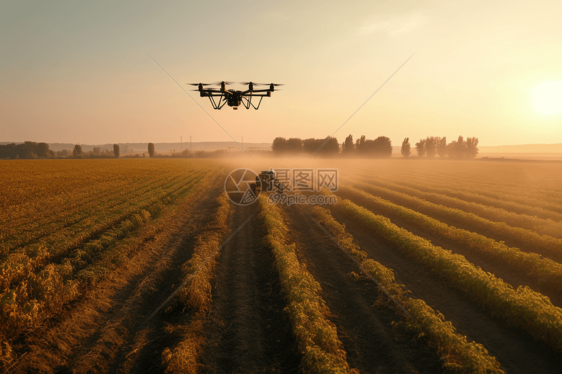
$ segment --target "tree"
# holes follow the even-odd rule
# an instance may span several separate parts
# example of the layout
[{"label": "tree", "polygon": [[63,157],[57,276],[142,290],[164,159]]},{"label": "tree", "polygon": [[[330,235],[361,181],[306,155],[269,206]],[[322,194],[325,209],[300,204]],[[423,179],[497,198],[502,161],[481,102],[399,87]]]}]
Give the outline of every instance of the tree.
[{"label": "tree", "polygon": [[426,140],[425,146],[427,157],[431,158],[435,157],[436,151],[436,147],[438,139],[438,138],[431,136],[432,137],[427,137]]},{"label": "tree", "polygon": [[474,137],[470,137],[466,139],[466,152],[465,156],[468,158],[473,158],[477,156],[479,152],[479,150],[477,146],[479,141],[478,138]]},{"label": "tree", "polygon": [[47,143],[41,142],[36,145],[36,153],[38,157],[43,158],[49,158],[51,154],[50,153],[49,146]]},{"label": "tree", "polygon": [[317,145],[313,151],[313,154],[317,152],[318,154],[326,156],[331,156],[339,154],[340,150],[339,141],[334,137],[328,136],[324,139],[316,139]]},{"label": "tree", "polygon": [[462,136],[459,136],[459,137],[457,141],[453,141],[447,145],[447,153],[449,157],[458,159],[467,157],[466,156],[466,144]]},{"label": "tree", "polygon": [[441,158],[446,156],[447,154],[447,146],[446,137],[441,137],[443,138],[438,138],[436,149],[437,153]]},{"label": "tree", "polygon": [[97,155],[98,154],[100,154],[101,150],[101,148],[99,147],[94,147],[93,149],[93,153]]},{"label": "tree", "polygon": [[410,156],[411,152],[411,147],[409,142],[409,138],[405,138],[403,141],[401,149],[401,154],[406,158]]},{"label": "tree", "polygon": [[286,142],[285,147],[286,145],[286,151],[290,153],[300,153],[303,151],[303,147],[302,140],[299,138],[289,138]]},{"label": "tree", "polygon": [[81,157],[82,155],[82,149],[81,145],[77,145],[79,144],[75,145],[73,152],[73,156],[76,157]]},{"label": "tree", "polygon": [[391,141],[388,137],[384,136],[380,136],[374,140],[373,139],[372,149],[371,151],[374,157],[391,157],[392,153],[392,146]]},{"label": "tree", "polygon": [[115,158],[119,158],[120,154],[120,148],[118,144],[114,144],[113,148],[114,152]]},{"label": "tree", "polygon": [[353,136],[350,134],[345,140],[342,144],[342,153],[348,155],[353,153],[355,149],[355,146],[353,142]]},{"label": "tree", "polygon": [[282,153],[286,152],[287,148],[287,142],[286,138],[280,137],[276,137],[273,142],[272,144],[272,148],[273,152],[281,154]]},{"label": "tree", "polygon": [[426,139],[420,139],[420,141],[419,142],[415,144],[416,150],[418,154],[418,157],[422,157],[425,155],[426,151]]},{"label": "tree", "polygon": [[154,144],[153,143],[149,143],[148,146],[148,151],[149,155],[152,159],[153,156],[154,158],[155,152]]},{"label": "tree", "polygon": [[363,153],[364,151],[364,147],[366,140],[366,139],[365,135],[363,135],[358,139],[357,138],[356,143],[355,148],[358,153]]}]

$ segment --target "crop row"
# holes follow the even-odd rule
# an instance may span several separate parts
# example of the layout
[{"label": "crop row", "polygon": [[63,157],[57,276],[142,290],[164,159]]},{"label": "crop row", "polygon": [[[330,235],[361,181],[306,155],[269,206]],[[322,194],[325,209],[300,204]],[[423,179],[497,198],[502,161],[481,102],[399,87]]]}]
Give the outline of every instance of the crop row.
[{"label": "crop row", "polygon": [[203,337],[203,323],[211,306],[212,298],[211,280],[214,273],[222,239],[228,233],[228,221],[232,209],[228,198],[224,193],[218,199],[219,207],[212,220],[198,237],[191,259],[182,265],[183,282],[189,281],[178,295],[179,302],[193,314],[178,343],[172,349],[167,348],[162,352],[163,363],[166,367],[166,373],[197,373]]},{"label": "crop row", "polygon": [[286,238],[289,231],[277,206],[267,202],[267,197],[262,195],[259,199],[262,210],[261,215],[267,230],[266,242],[272,249],[275,259],[275,264],[279,274],[282,289],[288,305],[285,310],[289,315],[293,332],[296,337],[299,351],[303,357],[301,364],[305,372],[322,373],[349,373],[349,366],[346,360],[346,353],[341,342],[338,337],[335,325],[328,319],[329,309],[320,295],[322,287],[299,261],[295,252],[295,244],[286,244]]},{"label": "crop row", "polygon": [[558,287],[562,286],[562,265],[556,262],[535,253],[529,253],[513,248],[482,235],[454,227],[425,215],[354,188],[345,188],[344,190],[367,202],[372,206],[387,212],[393,213],[429,233],[433,233],[452,240],[488,257],[498,260],[515,270],[521,272],[538,280],[543,284]]},{"label": "crop row", "polygon": [[548,298],[524,286],[515,289],[493,275],[476,267],[462,256],[434,245],[429,241],[395,225],[387,218],[374,214],[370,211],[347,200],[342,200],[341,205],[343,210],[353,217],[358,220],[375,233],[392,243],[398,249],[418,262],[427,266],[438,276],[454,285],[484,307],[494,316],[503,318],[511,325],[524,330],[556,351],[562,351],[562,309],[555,307]]},{"label": "crop row", "polygon": [[89,241],[93,240],[128,217],[144,209],[154,214],[160,205],[168,203],[183,191],[198,183],[205,176],[201,175],[194,175],[184,180],[180,180],[170,185],[148,191],[142,198],[128,200],[116,209],[103,212],[98,216],[93,216],[83,220],[78,224],[59,231],[50,236],[40,240],[10,255],[2,262],[0,270],[0,291],[18,281],[23,277],[50,262],[62,260],[71,250],[81,248]]},{"label": "crop row", "polygon": [[426,214],[433,217],[438,217],[455,221],[466,225],[473,226],[485,232],[491,230],[496,234],[503,234],[511,237],[540,253],[557,259],[562,256],[562,240],[554,237],[539,234],[530,230],[517,227],[513,227],[503,222],[492,221],[475,214],[458,209],[452,208],[427,201],[421,198],[398,192],[386,188],[360,183],[354,184],[367,191],[377,195],[382,196],[398,204]]},{"label": "crop row", "polygon": [[443,362],[444,368],[453,372],[490,373],[503,373],[497,360],[489,354],[483,345],[473,342],[468,342],[466,337],[458,333],[450,321],[446,321],[443,315],[437,312],[422,300],[408,297],[408,292],[403,285],[397,283],[394,276],[394,272],[377,261],[368,258],[368,254],[360,249],[359,245],[355,243],[352,236],[346,231],[344,226],[335,220],[328,209],[315,206],[310,210],[314,217],[327,228],[330,233],[335,237],[340,246],[355,258],[366,272],[375,278],[388,292],[394,298],[409,312],[413,319],[407,325],[419,336],[426,336],[431,345],[435,347]]},{"label": "crop row", "polygon": [[[469,202],[481,204],[485,206],[489,206],[524,215],[535,216],[540,218],[553,220],[554,222],[558,222],[562,221],[562,214],[551,210],[553,205],[546,201],[538,204],[533,201],[518,202],[512,201],[502,200],[485,196],[475,193],[467,191],[466,187],[460,189],[447,185],[436,186],[422,181],[398,180],[395,183],[417,189],[426,192],[430,192],[460,199]],[[540,204],[549,208],[538,207]]]},{"label": "crop row", "polygon": [[[482,167],[480,167],[477,174],[472,175],[464,173],[464,168],[462,174],[457,175],[457,170],[446,170],[438,169],[438,173],[431,173],[431,171],[425,170],[421,171],[408,168],[409,169],[395,168],[390,171],[385,171],[377,169],[370,173],[362,169],[362,174],[371,174],[389,180],[393,180],[398,183],[409,182],[419,185],[429,186],[431,188],[438,187],[446,187],[452,189],[466,191],[478,195],[486,196],[493,199],[511,202],[518,202],[524,205],[533,207],[537,206],[550,211],[561,213],[562,207],[562,199],[559,186],[555,184],[553,188],[546,190],[535,185],[526,185],[518,181],[512,183],[508,182],[514,178],[507,176],[500,182],[494,182],[489,179],[473,179],[473,177],[482,176]],[[543,183],[545,178],[538,178]]]},{"label": "crop row", "polygon": [[427,181],[427,178],[406,178],[413,182],[421,182],[425,185],[438,186],[447,186],[448,188],[461,189],[472,194],[481,195],[488,198],[510,202],[516,202],[528,206],[539,207],[548,211],[552,211],[562,213],[562,198],[559,190],[537,191],[533,191],[521,184],[511,187],[506,186],[505,184],[497,183],[489,185],[481,181],[475,182],[463,177],[452,181],[446,177],[440,176]]},{"label": "crop row", "polygon": [[[19,247],[24,246],[46,236],[51,235],[63,229],[68,229],[85,219],[95,217],[96,215],[105,214],[112,209],[116,209],[120,206],[141,197],[152,190],[164,187],[168,187],[177,177],[172,179],[167,178],[150,182],[135,189],[121,189],[116,193],[103,196],[99,196],[93,201],[87,203],[74,210],[70,208],[59,214],[50,210],[48,215],[42,214],[36,222],[32,224],[13,228],[9,231],[5,231],[0,253],[12,250]],[[29,213],[33,216],[37,213]]]},{"label": "crop row", "polygon": [[173,206],[167,207],[178,199],[182,201],[191,196],[208,184],[208,177],[197,183],[191,184],[166,196],[164,200],[152,199],[152,205],[147,207],[154,215],[141,208],[137,211],[131,213],[123,220],[103,233],[100,237],[73,251],[59,264],[50,263],[38,272],[28,271],[13,288],[6,290],[0,294],[0,317],[3,321],[0,331],[0,336],[14,337],[58,313],[70,302],[87,293],[95,283],[108,272],[119,266],[127,259],[127,255],[133,251],[160,221],[157,217],[161,216],[163,212],[173,211]]},{"label": "crop row", "polygon": [[380,187],[392,191],[402,192],[409,195],[419,197],[428,201],[459,209],[479,215],[479,216],[500,222],[505,222],[513,226],[519,227],[535,231],[538,233],[555,237],[562,237],[562,223],[556,222],[555,221],[512,212],[504,209],[467,201],[457,198],[448,196],[441,194],[428,191],[423,191],[419,188],[413,187],[407,187],[405,183],[382,182],[377,180],[369,179],[364,180],[371,185]]}]

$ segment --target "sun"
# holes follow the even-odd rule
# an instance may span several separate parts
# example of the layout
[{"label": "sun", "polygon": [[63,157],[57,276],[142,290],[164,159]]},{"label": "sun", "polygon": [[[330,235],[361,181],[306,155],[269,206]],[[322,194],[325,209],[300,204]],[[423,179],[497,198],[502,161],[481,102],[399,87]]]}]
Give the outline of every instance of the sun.
[{"label": "sun", "polygon": [[538,85],[532,89],[534,106],[539,113],[546,114],[554,114],[562,112],[562,81],[545,81]]}]

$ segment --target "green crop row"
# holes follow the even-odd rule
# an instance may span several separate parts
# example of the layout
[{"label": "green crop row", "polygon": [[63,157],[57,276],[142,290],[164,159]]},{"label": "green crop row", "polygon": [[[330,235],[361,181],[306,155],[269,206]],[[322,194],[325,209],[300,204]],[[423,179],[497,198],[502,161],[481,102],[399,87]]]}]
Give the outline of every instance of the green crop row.
[{"label": "green crop row", "polygon": [[[502,200],[512,201],[513,197],[518,196],[526,200],[529,196],[545,202],[552,200],[558,204],[562,204],[562,199],[560,195],[560,182],[554,173],[555,167],[535,173],[535,178],[530,178],[530,168],[521,164],[519,170],[516,168],[492,167],[480,164],[461,168],[450,169],[441,165],[435,168],[394,168],[390,171],[377,168],[373,170],[385,179],[390,179],[399,182],[408,181],[437,186],[446,186],[458,189],[471,191],[480,194],[484,192],[494,194]],[[519,178],[523,172],[528,177],[524,179]],[[369,171],[361,167],[362,175]],[[548,175],[548,180],[542,177]]]},{"label": "green crop row", "polygon": [[536,254],[524,252],[516,248],[509,247],[502,243],[476,233],[450,226],[445,223],[412,210],[393,203],[355,188],[345,188],[345,191],[349,191],[352,195],[360,198],[379,209],[396,214],[411,223],[427,231],[463,244],[472,249],[489,257],[500,261],[515,270],[519,271],[532,277],[544,284],[558,287],[562,286],[562,264]]},{"label": "green crop row", "polygon": [[289,315],[293,331],[297,340],[299,351],[303,357],[301,364],[306,373],[346,373],[350,371],[343,346],[337,335],[336,327],[327,317],[329,310],[321,296],[321,286],[298,260],[295,251],[295,244],[285,244],[288,229],[284,222],[280,209],[275,205],[267,203],[267,196],[260,196],[260,204],[262,208],[261,217],[264,221],[267,231],[266,241],[273,251],[275,258],[275,264],[279,274],[281,284],[287,304],[285,310]]},{"label": "green crop row", "polygon": [[515,289],[490,273],[485,272],[468,261],[462,256],[434,245],[429,241],[395,225],[388,219],[382,216],[373,214],[371,211],[344,199],[341,203],[343,210],[361,222],[374,232],[395,245],[398,250],[402,251],[415,260],[427,266],[438,276],[454,285],[487,309],[492,315],[502,318],[512,325],[524,330],[556,351],[562,351],[562,309],[555,307],[548,298],[526,287],[522,286]]},{"label": "green crop row", "polygon": [[420,336],[426,336],[431,345],[436,347],[437,351],[443,362],[444,368],[452,372],[489,373],[503,373],[497,360],[489,354],[483,345],[473,342],[468,342],[466,337],[458,333],[450,321],[446,321],[443,315],[437,312],[422,300],[410,298],[403,285],[397,283],[394,276],[394,272],[373,259],[368,259],[367,253],[361,250],[358,244],[354,242],[353,237],[345,230],[345,226],[336,221],[327,209],[316,206],[310,209],[315,218],[326,227],[342,247],[356,259],[366,271],[376,279],[414,318],[407,325]]},{"label": "green crop row", "polygon": [[425,199],[449,206],[455,207],[475,213],[488,218],[504,222],[524,228],[536,231],[540,233],[557,237],[562,237],[562,223],[560,222],[562,214],[551,212],[553,214],[538,214],[533,210],[511,209],[504,205],[483,201],[476,199],[469,199],[461,197],[464,192],[455,191],[451,194],[443,192],[446,188],[434,188],[424,184],[417,184],[406,181],[394,182],[389,182],[364,178],[367,182],[394,190],[410,194],[416,196],[421,196]]},{"label": "green crop row", "polygon": [[495,222],[479,216],[475,214],[458,209],[436,204],[417,197],[385,188],[361,183],[355,185],[400,204],[432,216],[437,217],[454,220],[467,225],[473,225],[484,231],[492,230],[496,234],[501,234],[512,237],[537,251],[557,258],[562,256],[562,239],[558,239],[553,237],[539,234],[533,231],[517,227],[513,227],[503,222]]}]

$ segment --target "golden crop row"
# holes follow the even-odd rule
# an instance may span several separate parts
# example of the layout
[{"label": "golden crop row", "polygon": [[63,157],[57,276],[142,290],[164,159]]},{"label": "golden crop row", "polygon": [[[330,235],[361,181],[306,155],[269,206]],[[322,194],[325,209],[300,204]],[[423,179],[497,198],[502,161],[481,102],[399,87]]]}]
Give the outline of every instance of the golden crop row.
[{"label": "golden crop row", "polygon": [[450,178],[446,175],[436,175],[430,178],[426,176],[413,176],[410,174],[406,175],[397,176],[397,182],[402,182],[406,180],[415,183],[419,183],[425,186],[434,187],[444,187],[486,197],[497,200],[520,203],[526,206],[536,206],[551,211],[562,213],[562,197],[560,194],[560,187],[554,189],[544,190],[533,190],[520,183],[510,186],[503,183],[495,183],[491,184],[487,181],[473,181],[466,177]]},{"label": "golden crop row", "polygon": [[504,164],[475,162],[454,165],[450,162],[436,161],[432,163],[417,162],[397,163],[392,164],[392,168],[384,165],[366,165],[360,169],[361,174],[376,176],[381,180],[385,179],[392,180],[400,183],[408,181],[434,187],[444,187],[481,194],[492,194],[492,198],[509,201],[520,198],[522,203],[529,205],[529,197],[548,204],[553,201],[562,207],[562,197],[561,193],[562,179],[558,177],[559,171],[555,165]]},{"label": "golden crop row", "polygon": [[132,190],[129,194],[125,191],[117,196],[101,198],[97,203],[89,206],[80,206],[80,210],[75,210],[72,215],[63,217],[57,216],[51,217],[51,221],[42,225],[38,225],[28,229],[19,228],[14,235],[9,236],[0,243],[0,254],[6,254],[25,247],[27,251],[33,251],[40,246],[49,249],[54,248],[57,252],[64,251],[65,243],[71,242],[73,237],[79,236],[85,240],[97,231],[103,230],[106,222],[111,226],[113,218],[118,221],[131,210],[136,210],[140,206],[144,206],[146,199],[164,192],[179,189],[198,175],[197,171],[179,178],[165,179],[136,190]]},{"label": "golden crop row", "polygon": [[383,182],[371,179],[365,179],[368,184],[396,192],[400,192],[449,207],[459,209],[476,214],[482,217],[499,222],[505,222],[510,225],[534,231],[540,234],[547,235],[558,238],[562,237],[562,223],[548,219],[540,218],[528,215],[515,213],[504,209],[473,202],[469,202],[458,198],[447,196],[443,194],[435,193],[428,189],[425,191],[421,188],[417,187],[415,188],[406,186],[407,183],[401,183]]},{"label": "golden crop row", "polygon": [[288,312],[294,334],[298,343],[299,351],[303,357],[302,364],[305,372],[320,373],[346,373],[350,371],[343,346],[337,335],[336,326],[325,316],[329,315],[329,310],[321,296],[321,286],[299,261],[295,252],[295,244],[286,244],[286,238],[288,231],[279,208],[267,202],[267,197],[262,195],[259,199],[262,210],[261,216],[265,223],[267,231],[266,241],[274,253],[276,267],[279,273],[281,285],[285,295],[288,305],[285,310]]},{"label": "golden crop row", "polygon": [[545,235],[541,235],[533,231],[517,227],[513,227],[503,222],[492,221],[469,212],[433,203],[417,197],[385,188],[362,183],[357,183],[355,185],[375,194],[386,198],[394,202],[431,216],[455,220],[467,225],[474,225],[483,231],[492,230],[496,233],[500,233],[511,236],[536,251],[548,254],[554,257],[559,258],[562,254],[562,239],[560,239]]},{"label": "golden crop row", "polygon": [[328,209],[317,206],[310,209],[315,218],[325,226],[343,248],[355,258],[361,265],[370,274],[412,315],[413,319],[408,325],[418,334],[426,336],[436,348],[445,368],[454,372],[487,373],[503,373],[497,360],[489,354],[483,345],[473,342],[468,342],[466,337],[458,333],[450,321],[446,321],[443,315],[437,312],[422,300],[410,298],[404,286],[396,282],[393,271],[374,260],[368,258],[368,254],[360,249],[359,245],[355,243],[352,236],[346,231],[344,226],[335,220]]},{"label": "golden crop row", "polygon": [[[0,291],[0,316],[3,321],[0,334],[12,339],[61,310],[69,302],[83,296],[102,276],[112,269],[119,266],[142,241],[144,236],[150,234],[153,227],[157,227],[164,218],[160,219],[161,211],[172,211],[174,201],[183,201],[208,184],[209,174],[196,177],[189,183],[169,191],[160,191],[148,192],[148,196],[138,205],[119,221],[108,227],[97,237],[81,245],[56,263],[48,263],[43,269],[29,265],[30,261],[20,263],[25,273],[12,288]],[[13,269],[4,265],[3,269]],[[149,214],[147,210],[154,214]]]},{"label": "golden crop row", "polygon": [[466,187],[462,188],[447,185],[440,185],[436,186],[423,181],[402,180],[398,180],[394,179],[393,184],[413,188],[425,192],[430,192],[436,195],[441,195],[447,197],[452,197],[466,202],[479,204],[485,206],[501,209],[510,212],[533,217],[537,217],[546,220],[551,220],[558,223],[562,220],[562,214],[552,210],[553,205],[550,201],[535,202],[534,200],[521,202],[519,201],[507,200],[498,199],[485,196],[475,193],[467,191]]},{"label": "golden crop row", "polygon": [[167,198],[180,191],[195,184],[205,176],[203,175],[192,175],[162,188],[147,190],[143,196],[124,201],[116,210],[101,211],[96,215],[92,215],[75,225],[67,227],[9,254],[0,264],[0,292],[10,285],[20,281],[28,274],[33,272],[55,259],[63,259],[67,257],[70,251],[80,249],[88,242],[96,239],[128,217],[143,210],[147,210],[155,215],[158,204],[165,203]]},{"label": "golden crop row", "polygon": [[183,281],[188,281],[187,285],[178,293],[179,301],[195,315],[190,319],[189,326],[179,342],[172,349],[166,348],[162,354],[163,362],[166,368],[166,373],[196,373],[200,365],[199,358],[201,350],[203,322],[211,306],[212,298],[211,280],[213,276],[222,240],[228,232],[228,222],[232,207],[226,194],[221,194],[218,199],[219,207],[210,222],[198,238],[191,259],[182,265]]},{"label": "golden crop row", "polygon": [[406,208],[360,190],[353,188],[343,188],[354,196],[359,197],[378,209],[396,214],[411,223],[421,228],[426,232],[435,234],[453,240],[489,257],[499,260],[504,264],[519,272],[531,276],[543,284],[558,287],[562,286],[562,264],[536,254],[524,252],[516,248],[509,247],[502,243],[473,232],[457,228],[413,210]]},{"label": "golden crop row", "polygon": [[493,315],[504,319],[510,324],[524,330],[556,351],[562,351],[562,309],[555,307],[548,298],[526,287],[521,286],[515,289],[493,275],[474,266],[463,256],[456,254],[434,245],[429,241],[395,225],[387,218],[374,214],[370,211],[347,200],[342,200],[341,205],[345,212],[356,218],[376,233],[394,244],[398,250],[402,251],[415,260],[427,266],[438,276],[450,282],[488,310]]}]

